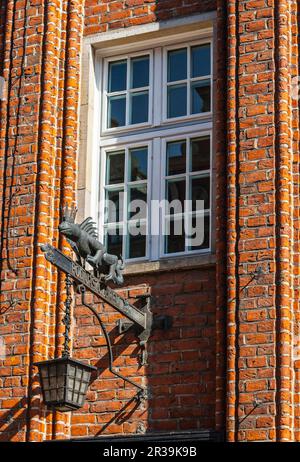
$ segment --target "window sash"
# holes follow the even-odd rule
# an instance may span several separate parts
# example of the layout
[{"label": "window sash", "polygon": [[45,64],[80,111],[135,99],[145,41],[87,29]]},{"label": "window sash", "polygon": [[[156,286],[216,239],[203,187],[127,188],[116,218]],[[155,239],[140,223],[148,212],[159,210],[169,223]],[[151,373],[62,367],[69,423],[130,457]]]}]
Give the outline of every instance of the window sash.
[{"label": "window sash", "polygon": [[[150,260],[154,261],[161,258],[179,257],[185,255],[208,253],[212,248],[212,219],[213,201],[212,174],[213,170],[212,159],[213,155],[212,146],[213,71],[213,45],[211,37],[203,37],[203,39],[180,42],[171,46],[156,46],[152,49],[146,48],[135,53],[123,54],[107,58],[102,58],[102,83],[101,110],[100,155],[100,186],[98,190],[101,203],[103,203],[104,195],[111,186],[105,185],[106,163],[106,152],[116,151],[148,145],[148,171],[147,190],[148,216],[147,224],[149,233],[146,237],[146,256],[136,259],[129,259],[130,262]],[[166,150],[166,142],[177,139],[202,137],[210,135],[210,171],[189,172],[189,178],[210,175],[210,208],[203,213],[210,213],[210,248],[183,251],[172,254],[164,252],[165,238],[162,234],[164,215],[159,217],[159,224],[160,236],[151,236],[150,232],[152,224],[151,209],[148,202],[152,199],[163,200],[165,196],[165,185],[168,178],[165,174]],[[206,113],[193,114],[177,118],[166,119],[167,92],[167,69],[168,51],[187,47],[190,61],[190,48],[202,44],[210,44],[211,58],[211,73],[210,77],[211,99],[211,111]],[[149,105],[149,122],[107,129],[108,108],[107,104],[108,88],[108,70],[110,62],[127,59],[127,65],[129,70],[131,58],[149,55],[149,88]],[[103,220],[103,210],[98,210],[99,217],[100,239],[104,239],[105,227]],[[127,82],[126,99],[130,98],[130,93],[142,90],[140,89],[129,89],[129,83]],[[207,76],[185,79],[189,82],[207,80]],[[123,249],[125,249],[126,237],[123,236]],[[111,185],[112,190],[120,185]],[[127,71],[127,81],[131,79]],[[128,176],[128,165],[125,170]],[[127,112],[130,108],[126,103]],[[177,81],[169,84],[179,84]],[[132,184],[127,182],[127,188]],[[133,183],[138,186],[138,181]],[[115,91],[112,95],[119,93]],[[173,175],[169,177],[175,179]]]},{"label": "window sash", "polygon": [[[103,96],[102,100],[101,115],[102,124],[101,129],[101,135],[111,135],[117,132],[122,132],[130,130],[136,130],[144,127],[148,127],[152,125],[153,101],[153,50],[150,49],[128,54],[124,54],[109,58],[104,58],[103,63],[104,63],[103,67],[102,92]],[[144,87],[130,89],[130,83],[131,69],[130,63],[133,58],[141,57],[148,55],[149,57],[149,85]],[[130,124],[130,103],[131,95],[135,93],[139,93],[144,91],[148,91],[148,121],[135,124]],[[127,62],[127,77],[126,90],[111,92],[109,92],[109,64],[123,60]],[[126,103],[125,125],[118,127],[108,127],[109,97],[121,96],[125,94]]]}]

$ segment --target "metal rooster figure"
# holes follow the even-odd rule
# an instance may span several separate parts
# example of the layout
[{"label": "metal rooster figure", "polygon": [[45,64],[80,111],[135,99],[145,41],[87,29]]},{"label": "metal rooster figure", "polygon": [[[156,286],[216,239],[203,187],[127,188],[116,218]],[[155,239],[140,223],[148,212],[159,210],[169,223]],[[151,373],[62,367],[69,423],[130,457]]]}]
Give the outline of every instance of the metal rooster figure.
[{"label": "metal rooster figure", "polygon": [[63,211],[63,220],[59,227],[59,231],[66,237],[77,257],[77,263],[84,267],[86,262],[90,264],[94,270],[94,276],[99,277],[105,275],[105,282],[112,281],[118,285],[122,285],[124,281],[122,273],[124,266],[123,257],[114,255],[108,253],[106,248],[98,239],[96,224],[91,217],[86,218],[81,224],[76,224],[75,221],[77,210],[76,208],[66,206]]}]

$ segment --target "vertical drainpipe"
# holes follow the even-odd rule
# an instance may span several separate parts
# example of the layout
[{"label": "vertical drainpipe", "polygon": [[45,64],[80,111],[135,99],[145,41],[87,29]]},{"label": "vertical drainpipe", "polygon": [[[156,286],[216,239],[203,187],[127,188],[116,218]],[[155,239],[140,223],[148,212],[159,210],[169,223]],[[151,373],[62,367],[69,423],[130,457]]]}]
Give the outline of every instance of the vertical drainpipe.
[{"label": "vertical drainpipe", "polygon": [[237,56],[238,52],[237,43],[237,23],[238,5],[236,0],[229,0],[227,3],[227,45],[228,49],[227,76],[227,151],[228,149],[227,158],[227,369],[226,414],[226,427],[227,439],[230,443],[236,440],[236,403],[237,399],[236,388],[236,364],[237,308],[237,284],[236,273],[237,257],[236,253],[237,239],[237,183],[238,171],[237,167],[238,163],[238,152],[237,148],[238,142],[237,121],[238,115],[237,110],[237,83],[238,79],[237,66]]},{"label": "vertical drainpipe", "polygon": [[292,259],[291,249],[292,245],[291,222],[291,192],[292,184],[291,161],[291,139],[292,135],[291,112],[292,105],[291,96],[291,82],[289,30],[290,26],[290,0],[276,0],[275,5],[275,128],[276,206],[276,300],[277,365],[276,410],[276,440],[281,441],[289,441],[293,439],[292,424],[292,404],[293,380],[291,363],[292,359],[292,311],[291,270],[290,263]]}]

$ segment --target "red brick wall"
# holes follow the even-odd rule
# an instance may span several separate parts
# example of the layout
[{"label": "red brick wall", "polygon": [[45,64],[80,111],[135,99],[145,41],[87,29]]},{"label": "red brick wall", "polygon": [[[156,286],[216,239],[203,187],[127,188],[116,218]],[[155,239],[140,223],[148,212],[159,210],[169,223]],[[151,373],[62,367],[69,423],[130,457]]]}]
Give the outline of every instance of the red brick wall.
[{"label": "red brick wall", "polygon": [[154,331],[148,343],[148,365],[141,367],[139,363],[140,349],[135,335],[129,332],[119,336],[116,322],[121,316],[109,306],[98,306],[98,312],[102,314],[102,318],[110,333],[115,359],[114,364],[122,374],[147,386],[150,397],[149,401],[137,407],[136,401],[130,401],[136,394],[136,389],[113,375],[107,370],[108,364],[107,348],[97,320],[89,314],[88,309],[81,306],[75,309],[76,319],[74,357],[90,361],[99,368],[89,389],[88,398],[84,408],[74,413],[71,422],[71,433],[72,437],[99,435],[111,433],[125,433],[211,429],[215,428],[215,347],[216,343],[215,326],[215,272],[212,267],[201,270],[196,270],[147,275],[126,279],[126,286],[132,287],[137,284],[139,288],[123,294],[127,297],[143,291],[143,285],[150,286],[152,296],[151,309],[155,315],[168,315],[173,317],[173,327],[166,331],[158,330]]},{"label": "red brick wall", "polygon": [[110,29],[115,29],[150,23],[156,21],[164,20],[214,10],[216,9],[216,0],[120,0],[86,0],[85,5],[85,26],[84,33],[87,35],[104,32]]},{"label": "red brick wall", "polygon": [[[63,286],[61,280],[45,261],[40,249],[41,243],[50,242],[67,250],[58,238],[59,205],[73,201],[75,192],[80,60],[80,46],[83,20],[87,34],[215,9],[215,3],[180,0],[153,2],[86,2],[85,19],[80,0],[9,0],[1,3],[0,32],[1,72],[6,80],[8,101],[0,104],[0,237],[1,241],[0,334],[7,345],[7,358],[0,361],[0,428],[2,440],[37,440],[105,432],[127,432],[208,427],[226,428],[229,441],[299,440],[299,356],[294,355],[299,339],[299,127],[298,102],[291,99],[291,78],[298,74],[299,39],[296,0],[218,0],[216,154],[217,267],[207,270],[161,274],[128,278],[128,285],[150,284],[155,300],[155,311],[173,313],[175,326],[163,336],[157,330],[151,339],[149,366],[137,371],[136,350],[128,334],[116,339],[116,363],[132,377],[146,376],[153,396],[148,408],[117,415],[113,412],[123,409],[132,390],[104,371],[106,356],[94,320],[79,308],[75,353],[97,362],[100,357],[100,378],[94,377],[86,407],[74,415],[70,432],[69,417],[46,411],[41,401],[39,383],[33,361],[56,356],[61,350]],[[107,313],[106,321],[112,330],[115,316]],[[260,266],[264,272],[260,277],[252,280],[253,274]],[[112,390],[101,390],[106,379]],[[226,384],[224,378],[224,357],[227,362]],[[144,427],[137,428],[138,421],[143,421]]]}]

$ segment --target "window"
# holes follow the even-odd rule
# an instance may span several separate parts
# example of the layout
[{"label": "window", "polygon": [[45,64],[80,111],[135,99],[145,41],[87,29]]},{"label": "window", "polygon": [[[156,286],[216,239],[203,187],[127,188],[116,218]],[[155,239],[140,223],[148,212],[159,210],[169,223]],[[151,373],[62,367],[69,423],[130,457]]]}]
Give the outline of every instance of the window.
[{"label": "window", "polygon": [[194,115],[211,111],[211,49],[210,44],[202,44],[198,45],[171,49],[167,50],[167,110],[166,118],[168,119]]},{"label": "window", "polygon": [[150,87],[150,71],[152,64],[151,53],[132,55],[120,59],[112,60],[106,60],[105,72],[106,76],[105,101],[106,105],[106,121],[105,128],[109,129],[125,127],[149,123],[151,114]]},{"label": "window", "polygon": [[128,53],[119,53],[112,57],[98,56],[102,71],[101,88],[101,115],[99,197],[100,236],[105,242],[110,253],[122,255],[125,260],[135,261],[148,259],[153,260],[170,256],[207,252],[211,250],[212,182],[212,43],[210,37],[184,42],[177,36],[168,43],[139,45],[141,50]]}]

